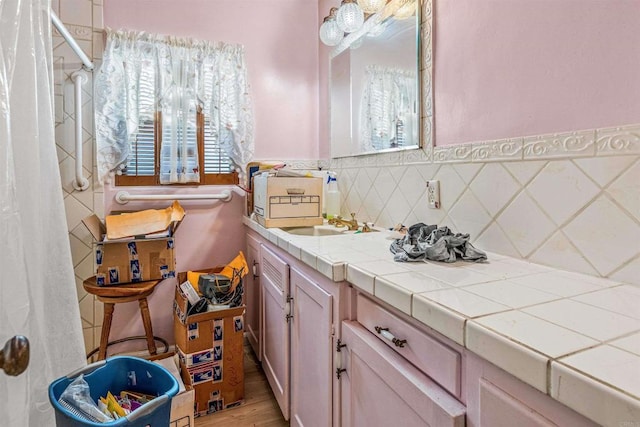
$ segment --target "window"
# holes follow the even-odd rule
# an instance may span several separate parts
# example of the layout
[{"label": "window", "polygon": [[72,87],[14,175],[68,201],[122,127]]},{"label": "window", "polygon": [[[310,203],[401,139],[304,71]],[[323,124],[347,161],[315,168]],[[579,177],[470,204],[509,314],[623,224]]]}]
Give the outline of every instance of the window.
[{"label": "window", "polygon": [[124,30],[107,30],[107,39],[101,67],[94,79],[94,109],[95,115],[97,176],[100,182],[113,182],[117,185],[204,184],[237,184],[254,151],[253,112],[243,47],[222,42],[214,42]]},{"label": "window", "polygon": [[[194,105],[179,112],[174,118],[184,125],[172,126],[171,119],[158,108],[162,103],[156,99],[156,87],[153,67],[142,67],[138,96],[139,119],[137,132],[129,140],[129,156],[126,162],[126,166],[116,178],[116,185],[125,186],[159,185],[169,182],[168,174],[169,167],[161,160],[170,157],[169,150],[174,149],[179,163],[184,156],[184,163],[189,170],[202,172],[197,179],[182,184],[232,185],[238,183],[238,176],[229,157],[219,145],[214,135],[211,122],[200,107]],[[163,145],[162,141],[172,139],[186,142],[179,147],[175,148],[168,144]],[[160,155],[163,150],[167,151],[164,156]],[[197,151],[197,156],[192,155]]]}]

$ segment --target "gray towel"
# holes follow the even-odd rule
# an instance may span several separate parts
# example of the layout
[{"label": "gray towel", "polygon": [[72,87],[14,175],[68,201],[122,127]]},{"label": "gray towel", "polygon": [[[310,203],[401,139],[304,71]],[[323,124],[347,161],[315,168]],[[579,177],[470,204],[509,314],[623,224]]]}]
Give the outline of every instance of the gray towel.
[{"label": "gray towel", "polygon": [[487,255],[482,251],[475,248],[469,241],[469,234],[454,233],[446,226],[438,228],[437,225],[427,225],[423,223],[419,223],[410,227],[406,235],[401,239],[394,240],[390,247],[391,252],[394,254],[394,260],[398,262],[433,260],[435,261],[454,262],[459,258],[466,261],[479,262],[483,262],[487,260]]}]

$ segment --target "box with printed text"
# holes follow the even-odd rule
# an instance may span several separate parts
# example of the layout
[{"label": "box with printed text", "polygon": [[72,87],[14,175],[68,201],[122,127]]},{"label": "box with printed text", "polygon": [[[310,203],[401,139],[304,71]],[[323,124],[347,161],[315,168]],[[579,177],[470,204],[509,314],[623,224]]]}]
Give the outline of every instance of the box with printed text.
[{"label": "box with printed text", "polygon": [[[151,219],[149,224],[135,224],[136,217],[140,223],[145,220],[144,212],[126,213],[118,215],[109,215],[106,219],[106,227],[96,215],[92,215],[82,220],[94,239],[96,274],[96,282],[98,286],[111,285],[152,280],[159,280],[175,276],[174,235],[182,219],[184,212],[175,220],[163,209],[162,213],[167,217],[164,222]],[[111,235],[116,237],[109,237],[109,226],[112,230]],[[141,233],[128,236],[127,233]],[[167,209],[176,210],[175,206]],[[156,230],[145,232],[145,225],[147,230]],[[148,211],[152,215],[155,211]]]},{"label": "box with printed text", "polygon": [[[196,417],[241,405],[244,398],[244,356],[243,343],[245,306],[209,311],[199,314],[187,315],[189,306],[187,298],[178,286],[186,280],[186,273],[178,273],[178,284],[176,288],[174,306],[174,329],[177,352],[180,360],[181,375],[185,384],[192,387],[195,391],[194,413]],[[202,270],[202,272],[211,272],[219,269]]]}]

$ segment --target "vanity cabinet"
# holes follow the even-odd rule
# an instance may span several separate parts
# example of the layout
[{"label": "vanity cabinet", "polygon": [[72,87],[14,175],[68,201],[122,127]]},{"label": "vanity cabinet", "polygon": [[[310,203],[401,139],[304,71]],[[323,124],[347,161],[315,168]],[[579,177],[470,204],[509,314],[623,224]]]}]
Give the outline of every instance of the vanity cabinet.
[{"label": "vanity cabinet", "polygon": [[260,242],[252,236],[247,236],[246,259],[250,272],[245,276],[244,283],[244,293],[246,309],[245,316],[245,330],[248,341],[253,349],[258,360],[262,361],[261,312],[261,296],[260,273]]},{"label": "vanity cabinet", "polygon": [[289,379],[290,372],[289,367],[290,345],[289,323],[290,319],[289,286],[289,265],[270,250],[263,245],[260,251],[260,266],[261,272],[260,281],[262,288],[261,304],[262,314],[262,331],[263,343],[262,364],[265,374],[283,414],[285,419],[289,420]]},{"label": "vanity cabinet", "polygon": [[[261,331],[254,336],[262,337],[262,367],[285,419],[289,420],[292,426],[328,427],[340,425],[340,383],[335,374],[335,361],[336,345],[340,337],[340,322],[348,317],[350,299],[344,282],[337,283],[323,276],[286,252],[259,236],[249,233],[247,237],[247,252],[255,251],[259,253],[256,272],[259,277],[253,280],[260,282]],[[247,313],[254,309],[248,305],[255,304],[255,298],[247,298]],[[250,343],[253,339],[248,329]]]},{"label": "vanity cabinet", "polygon": [[[318,271],[338,277],[343,264],[327,265],[325,260],[277,238],[269,232],[271,241],[251,229],[247,235],[249,259],[258,258],[255,280],[260,282],[261,321],[252,341],[262,337],[262,362],[264,370],[285,418],[294,426],[374,427],[401,426],[504,427],[597,426],[594,422],[472,352],[385,301],[346,282],[335,282]],[[527,359],[518,352],[504,350],[505,363],[519,363],[528,370]],[[248,312],[257,299],[250,295],[247,299]]]}]

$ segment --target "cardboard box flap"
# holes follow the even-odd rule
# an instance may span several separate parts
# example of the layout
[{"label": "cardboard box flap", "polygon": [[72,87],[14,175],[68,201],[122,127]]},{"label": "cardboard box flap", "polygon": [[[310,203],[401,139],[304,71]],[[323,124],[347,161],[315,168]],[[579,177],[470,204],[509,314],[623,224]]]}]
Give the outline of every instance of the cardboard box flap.
[{"label": "cardboard box flap", "polygon": [[106,227],[102,222],[97,215],[93,214],[81,220],[92,235],[96,241],[102,241],[102,237],[106,232]]},{"label": "cardboard box flap", "polygon": [[[106,233],[109,240],[135,236],[145,235],[150,238],[149,234],[158,233],[162,233],[166,231],[170,233],[175,232],[179,223],[184,218],[185,212],[181,205],[176,200],[169,208],[154,210],[154,209],[116,215],[110,215],[106,217]],[[155,237],[166,237],[159,235]]]}]

